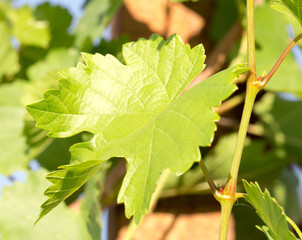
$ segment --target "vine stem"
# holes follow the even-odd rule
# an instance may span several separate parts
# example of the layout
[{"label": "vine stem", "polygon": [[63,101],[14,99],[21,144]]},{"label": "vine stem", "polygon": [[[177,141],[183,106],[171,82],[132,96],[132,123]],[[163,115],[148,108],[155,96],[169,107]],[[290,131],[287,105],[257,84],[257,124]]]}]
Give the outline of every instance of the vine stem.
[{"label": "vine stem", "polygon": [[260,88],[253,84],[248,84],[248,86],[244,107],[242,117],[240,124],[237,140],[234,154],[233,159],[233,160],[230,171],[229,179],[225,188],[225,194],[234,195],[236,192],[237,181],[239,168],[242,154],[246,137],[247,131],[249,124],[250,118],[252,111],[255,99],[257,94],[260,90]]},{"label": "vine stem", "polygon": [[[231,217],[231,213],[234,202],[230,201],[222,201],[221,203],[220,201],[221,207],[221,220],[220,227],[219,240],[223,240],[227,239],[228,230],[230,215]],[[227,218],[227,222],[226,220]]]},{"label": "vine stem", "polygon": [[255,50],[255,40],[254,21],[254,14],[255,4],[254,0],[247,0],[247,18],[248,22],[247,27],[247,31],[248,51],[248,65],[251,69],[250,71],[252,76],[253,75],[256,76],[256,69]]},{"label": "vine stem", "polygon": [[243,149],[249,123],[255,99],[257,94],[261,89],[256,73],[255,45],[254,18],[254,12],[255,4],[254,0],[247,0],[247,38],[248,60],[248,65],[250,68],[250,72],[249,77],[247,83],[247,92],[245,100],[244,107],[240,124],[236,146],[231,167],[228,181],[222,193],[218,195],[214,195],[216,199],[220,202],[221,206],[221,220],[220,227],[219,240],[226,240],[227,238],[228,228],[230,217],[231,212],[234,204],[237,199],[243,195],[236,193],[238,173]]},{"label": "vine stem", "polygon": [[248,81],[247,93],[244,106],[242,117],[240,124],[236,146],[231,167],[230,172],[229,178],[227,183],[222,194],[214,197],[219,201],[221,205],[221,222],[220,229],[219,240],[223,240],[227,239],[227,235],[230,216],[231,211],[234,204],[236,200],[240,197],[242,197],[242,193],[236,193],[238,173],[242,154],[246,137],[247,130],[249,125],[249,122],[253,107],[256,96],[260,89],[257,85],[253,84],[254,75],[250,75],[250,79]]}]

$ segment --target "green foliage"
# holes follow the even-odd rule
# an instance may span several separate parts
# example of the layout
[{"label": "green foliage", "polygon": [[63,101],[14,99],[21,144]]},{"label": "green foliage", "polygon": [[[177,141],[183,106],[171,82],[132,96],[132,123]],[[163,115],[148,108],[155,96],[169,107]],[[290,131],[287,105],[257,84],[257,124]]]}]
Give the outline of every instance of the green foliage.
[{"label": "green foliage", "polygon": [[17,53],[13,48],[10,43],[10,30],[8,26],[5,22],[0,20],[0,31],[1,35],[0,42],[0,83],[4,75],[10,75],[15,73],[19,70],[18,57]]},{"label": "green foliage", "polygon": [[0,209],[1,213],[0,218],[0,228],[1,238],[8,240],[26,239],[37,240],[45,239],[46,240],[58,240],[62,239],[71,240],[90,240],[94,239],[89,233],[86,225],[86,221],[81,214],[70,209],[65,205],[61,205],[58,209],[47,216],[39,225],[33,226],[36,217],[37,217],[39,210],[39,202],[43,201],[45,197],[42,194],[43,190],[49,185],[44,176],[47,173],[44,169],[37,172],[28,172],[27,180],[25,183],[17,182],[10,186],[4,187],[2,196],[0,198]]},{"label": "green foliage", "polygon": [[74,37],[68,33],[68,29],[70,25],[72,20],[72,16],[69,13],[67,9],[64,9],[58,6],[52,6],[48,3],[43,3],[45,4],[40,5],[35,9],[34,14],[36,16],[37,20],[43,21],[47,21],[49,26],[51,37],[49,44],[49,48],[55,48],[62,47],[67,48],[72,46],[73,45]]},{"label": "green foliage", "polygon": [[302,1],[300,0],[272,0],[272,8],[276,9],[275,10],[286,14],[297,19],[302,26]]},{"label": "green foliage", "polygon": [[239,15],[237,6],[236,5],[236,1],[234,0],[224,1],[226,0],[218,0],[217,3],[216,9],[212,22],[211,32],[211,36],[215,42],[219,42],[225,35],[232,26],[238,19],[238,15]]},{"label": "green foliage", "polygon": [[14,85],[2,84],[0,87],[0,133],[0,173],[3,174],[8,175],[17,170],[25,167],[28,159],[25,154],[26,148],[26,141],[22,133],[23,132],[24,124],[23,117],[24,119],[25,112],[24,108],[21,103],[20,98],[22,94],[22,90],[18,87]]},{"label": "green foliage", "polygon": [[256,209],[258,215],[259,215],[266,225],[266,228],[265,226],[261,228],[266,234],[266,235],[270,237],[269,239],[280,240],[286,239],[289,240],[296,240],[293,233],[290,232],[288,226],[286,219],[286,216],[282,207],[277,203],[275,199],[272,198],[266,189],[263,193],[257,183],[253,184],[253,183],[248,184],[245,180],[244,185],[247,195],[245,195],[245,199]]},{"label": "green foliage", "polygon": [[[213,109],[234,92],[236,86],[232,81],[248,70],[243,64],[229,68],[205,80],[187,92],[183,93],[188,84],[203,70],[205,57],[202,44],[191,49],[175,34],[166,41],[157,35],[130,43],[126,36],[110,41],[92,41],[100,37],[122,4],[122,0],[89,0],[84,6],[84,14],[77,26],[70,30],[72,17],[66,9],[46,3],[32,9],[28,7],[12,8],[9,1],[0,1],[0,174],[9,175],[16,170],[28,168],[28,160],[35,158],[47,169],[54,170],[61,164],[60,169],[47,175],[47,179],[52,182],[51,187],[42,177],[47,171],[29,172],[28,181],[5,188],[0,199],[0,237],[11,240],[18,239],[99,239],[101,228],[99,218],[101,210],[99,202],[105,205],[115,202],[125,203],[126,217],[134,216],[134,221],[139,222],[149,208],[152,196],[157,185],[162,185],[160,173],[170,168],[168,184],[162,194],[169,196],[192,193],[209,193],[208,184],[197,163],[202,156],[212,177],[219,186],[223,186],[228,178],[236,141],[235,129],[242,107],[235,108],[225,114],[212,148],[208,148],[212,143],[219,117]],[[273,195],[295,221],[301,221],[295,189],[297,185],[297,180],[287,165],[293,162],[301,163],[300,102],[287,102],[270,94],[264,94],[257,105],[254,120],[261,131],[253,131],[255,126],[251,126],[251,135],[246,142],[238,177],[260,182],[269,188]],[[273,7],[291,15],[287,16],[276,13],[266,4],[256,8],[256,53],[258,73],[271,68],[289,42],[285,27],[291,17],[301,22],[300,1],[273,1]],[[262,193],[258,186],[245,183],[248,193],[247,198],[257,210],[267,226],[258,227],[265,235],[258,231],[252,234],[247,224],[264,225],[257,216],[246,219],[247,211],[235,211],[238,239],[260,239],[259,234],[270,239],[294,239],[289,231],[281,208],[273,202],[268,192]],[[209,23],[203,28],[200,36],[210,48],[219,49],[214,44],[220,41],[231,26],[244,17],[244,0],[218,0],[206,7],[214,12],[203,13],[202,17]],[[287,91],[302,96],[301,72],[293,56],[289,55],[266,87],[268,91]],[[60,206],[33,229],[33,222],[38,214],[38,203],[44,200],[39,219],[63,201],[72,202],[81,191],[85,193],[77,212],[73,212],[64,205]],[[115,157],[127,159],[128,166],[124,182],[120,172],[115,177],[115,169],[119,164],[111,166]],[[190,8],[199,14],[201,4],[183,3],[182,8]],[[168,22],[177,18],[177,10],[166,13]],[[37,121],[37,129],[31,115],[25,112],[24,105],[34,102],[27,108]],[[235,47],[227,58],[231,61],[236,53]],[[83,54],[83,60],[79,59],[81,51],[103,54]],[[56,88],[58,79],[58,90],[47,90],[42,101],[44,90]],[[238,54],[243,54],[244,48],[242,43]],[[61,138],[52,140],[46,136],[47,132],[52,137]],[[108,184],[103,195],[104,184],[109,178]],[[41,194],[46,187],[46,200]],[[173,2],[189,2],[185,0],[176,0]],[[234,98],[224,105],[232,104]],[[233,62],[241,62],[239,57]]]},{"label": "green foliage", "polygon": [[236,224],[236,239],[251,240],[267,240],[266,236],[260,231],[255,230],[253,226],[261,226],[264,224],[260,217],[257,215],[253,207],[243,199],[238,199],[238,202],[234,205],[233,210],[233,212]]},{"label": "green foliage", "polygon": [[297,223],[301,222],[301,212],[299,211],[300,207],[299,198],[299,193],[297,190],[299,186],[299,182],[298,178],[294,172],[289,168],[285,168],[280,175],[280,177],[274,182],[273,186],[269,188],[269,190],[274,198],[276,198],[278,202],[284,209],[288,217],[290,217],[293,221]]},{"label": "green foliage", "polygon": [[197,2],[200,0],[170,0],[173,2],[187,2],[192,1],[193,2]]},{"label": "green foliage", "polygon": [[266,94],[261,102],[258,103],[255,109],[255,111],[263,121],[265,129],[271,143],[279,148],[283,149],[283,153],[289,161],[294,162],[299,162],[301,165],[301,158],[302,154],[301,147],[301,139],[302,129],[300,121],[302,114],[302,105],[301,101],[292,102],[284,100],[279,97],[272,94]]},{"label": "green foliage", "polygon": [[84,15],[81,19],[78,27],[76,30],[76,46],[80,46],[88,39],[93,40],[98,37],[100,37],[103,32],[105,28],[110,22],[118,10],[121,6],[123,2],[122,0],[90,0],[86,5],[84,11]]},{"label": "green foliage", "polygon": [[47,22],[42,21],[38,21],[34,18],[32,9],[28,7],[23,7],[17,10],[14,10],[8,7],[7,8],[5,14],[7,14],[7,18],[8,18],[13,27],[13,35],[19,40],[22,45],[28,45],[46,48],[48,47],[50,36],[49,30]]}]

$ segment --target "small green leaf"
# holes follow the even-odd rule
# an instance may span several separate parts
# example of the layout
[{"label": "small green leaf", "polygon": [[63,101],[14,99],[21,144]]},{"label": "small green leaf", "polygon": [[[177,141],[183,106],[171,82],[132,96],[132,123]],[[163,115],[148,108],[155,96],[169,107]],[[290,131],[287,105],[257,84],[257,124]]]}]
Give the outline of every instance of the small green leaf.
[{"label": "small green leaf", "polygon": [[[95,134],[94,138],[89,142],[74,145],[71,149],[72,157],[72,167],[64,166],[67,172],[55,172],[56,180],[52,187],[56,190],[48,189],[45,193],[51,198],[43,206],[41,216],[44,215],[83,184],[88,179],[80,177],[91,175],[101,163],[113,157],[125,157],[130,164],[118,198],[118,202],[124,202],[126,207],[126,217],[134,216],[137,223],[149,208],[151,197],[161,172],[167,168],[176,173],[181,174],[188,170],[194,162],[200,159],[199,146],[209,146],[213,138],[217,126],[213,123],[220,118],[211,108],[217,106],[235,90],[237,86],[232,82],[238,75],[248,70],[243,66],[236,66],[213,76],[182,95],[180,95],[189,83],[200,73],[204,66],[204,50],[201,44],[192,49],[183,43],[177,35],[173,35],[166,41],[157,35],[153,35],[149,40],[141,39],[137,42],[124,45],[123,54],[126,66],[120,63],[110,55],[83,55],[87,65],[79,64],[77,68],[70,69],[62,73],[64,78],[59,81],[59,90],[50,90],[45,93],[45,99],[41,101],[28,106],[28,110],[37,121],[38,126],[49,131],[49,135],[56,137],[66,137],[82,131],[88,131]],[[68,175],[70,170],[73,177],[73,182],[65,184],[66,180],[63,175]],[[88,164],[92,162],[94,166],[87,170]]]},{"label": "small green leaf", "polygon": [[262,228],[262,230],[265,230],[267,236],[269,236],[275,240],[296,240],[296,239],[293,233],[289,231],[288,225],[286,220],[286,216],[282,207],[278,204],[276,200],[270,196],[270,195],[267,189],[263,193],[257,183],[250,183],[250,184],[243,180],[244,187],[247,193],[244,198],[256,209],[257,213],[261,218],[264,222],[268,228]]},{"label": "small green leaf", "polygon": [[94,174],[101,164],[103,162],[97,161],[87,161],[80,164],[76,164],[66,165],[60,167],[61,170],[52,172],[47,175],[48,180],[53,183],[45,192],[45,194],[48,198],[48,200],[44,202],[41,206],[42,210],[36,222],[37,222],[45,215],[62,201],[68,197],[78,189],[82,185]]},{"label": "small green leaf", "polygon": [[302,26],[302,0],[272,0],[272,8],[279,12],[284,13],[288,15],[297,19]]}]

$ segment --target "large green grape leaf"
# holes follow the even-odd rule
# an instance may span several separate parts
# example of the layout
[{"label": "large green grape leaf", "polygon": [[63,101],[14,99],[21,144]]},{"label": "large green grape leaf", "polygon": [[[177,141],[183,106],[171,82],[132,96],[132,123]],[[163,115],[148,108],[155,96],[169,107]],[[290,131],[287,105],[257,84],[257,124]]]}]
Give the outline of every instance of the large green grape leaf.
[{"label": "large green grape leaf", "polygon": [[8,75],[16,73],[19,69],[18,56],[17,51],[12,48],[10,41],[10,37],[11,33],[9,28],[7,24],[3,21],[2,22],[0,18],[0,70],[0,82],[3,75]]},{"label": "large green grape leaf", "polygon": [[102,162],[116,156],[126,158],[129,164],[128,170],[118,197],[118,202],[124,202],[126,207],[126,217],[133,215],[138,223],[149,207],[151,196],[161,172],[167,168],[178,174],[184,173],[194,162],[200,159],[199,146],[210,146],[216,127],[214,123],[219,117],[211,108],[217,106],[235,90],[237,86],[232,82],[239,74],[248,71],[242,65],[226,70],[203,82],[191,90],[180,96],[182,92],[192,79],[200,73],[204,66],[204,50],[201,44],[192,49],[183,43],[177,35],[172,35],[166,42],[157,35],[153,35],[149,40],[141,39],[137,42],[124,45],[122,53],[127,66],[121,64],[111,56],[93,55],[83,54],[87,65],[79,64],[77,68],[70,69],[62,73],[64,78],[59,81],[59,90],[51,90],[46,92],[43,100],[28,106],[28,110],[37,121],[37,126],[49,130],[49,135],[55,137],[66,137],[82,131],[88,131],[96,134],[90,142],[75,145],[71,148],[72,158],[72,165],[62,166],[63,170],[51,173],[48,177],[54,184],[45,192],[49,198],[42,206],[41,217],[81,186],[97,169]]},{"label": "large green grape leaf", "polygon": [[[288,36],[286,29],[287,22],[285,18],[266,5],[256,8],[255,15],[256,59],[257,71],[259,75],[264,71],[268,72],[273,67],[275,63],[289,43]],[[271,91],[291,92],[300,95],[302,94],[302,83],[301,79],[302,73],[296,61],[291,53],[289,53],[279,68],[264,89]]]},{"label": "large green grape leaf", "polygon": [[271,235],[272,239],[279,240],[296,240],[296,239],[293,233],[289,231],[288,225],[286,220],[286,216],[282,207],[278,204],[276,200],[272,198],[267,190],[262,192],[258,184],[248,183],[245,180],[243,183],[247,194],[244,198],[256,209],[257,213],[261,218],[269,229],[265,228],[266,230],[265,232],[269,231],[269,234],[265,235]]},{"label": "large green grape leaf", "polygon": [[0,238],[8,240],[30,239],[31,240],[62,240],[91,240],[93,239],[88,230],[86,224],[86,220],[80,215],[82,214],[69,209],[66,205],[62,205],[50,214],[44,219],[38,225],[34,226],[34,222],[39,212],[39,203],[45,199],[42,193],[43,191],[49,184],[44,177],[47,172],[44,170],[40,170],[37,172],[28,172],[26,183],[17,182],[10,186],[5,187],[0,198]]},{"label": "large green grape leaf", "polygon": [[26,141],[23,135],[24,121],[25,110],[20,101],[20,96],[23,94],[21,89],[15,85],[11,84],[2,84],[0,87],[0,154],[0,173],[3,174],[8,175],[17,170],[26,166],[27,159],[26,154]]},{"label": "large green grape leaf", "polygon": [[297,19],[302,26],[302,0],[272,0],[272,8],[273,8],[278,11],[284,13]]}]

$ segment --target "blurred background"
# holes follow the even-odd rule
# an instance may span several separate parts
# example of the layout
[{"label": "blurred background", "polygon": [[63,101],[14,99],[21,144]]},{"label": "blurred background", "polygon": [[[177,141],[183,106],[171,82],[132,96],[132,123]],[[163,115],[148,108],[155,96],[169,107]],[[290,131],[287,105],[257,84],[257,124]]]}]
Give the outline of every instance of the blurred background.
[{"label": "blurred background", "polygon": [[[166,38],[175,33],[179,34],[185,43],[189,43],[192,47],[200,43],[204,45],[207,57],[205,70],[190,84],[189,88],[219,71],[235,64],[246,62],[246,21],[244,0],[123,0],[16,0],[6,1],[0,0],[0,185],[1,189],[0,204],[0,239],[10,240],[37,239],[92,240],[133,239],[155,240],[216,239],[219,231],[220,209],[218,202],[214,199],[198,165],[193,165],[189,172],[181,176],[170,175],[160,194],[160,198],[153,208],[153,213],[148,214],[136,229],[124,216],[124,207],[116,204],[116,198],[127,166],[124,159],[114,158],[104,164],[88,183],[33,227],[34,222],[39,214],[39,207],[45,199],[43,193],[50,183],[44,179],[46,174],[61,165],[68,164],[70,158],[69,147],[75,143],[91,139],[91,133],[82,133],[67,139],[53,139],[47,137],[47,132],[35,127],[35,122],[26,111],[25,106],[41,99],[45,90],[55,88],[59,76],[58,71],[75,66],[81,60],[81,52],[111,54],[123,63],[122,45],[127,42],[149,37],[154,32]],[[262,93],[258,96],[248,132],[248,136],[239,175],[249,181],[258,181],[262,187],[266,187],[284,208],[288,216],[301,226],[301,202],[302,128],[301,124],[302,110],[302,54],[299,46],[295,46]],[[221,117],[212,147],[200,149],[206,164],[216,184],[223,186],[227,179],[244,101],[246,76],[242,76],[237,82],[239,88],[233,96],[216,109]],[[270,8],[270,1],[256,0],[255,23],[257,71],[259,75],[264,71],[269,71],[289,42],[291,38],[302,31],[298,25]],[[267,239],[254,225],[263,224],[248,203],[240,200],[234,206],[229,235],[230,240]],[[240,180],[239,191],[243,191]]]}]

